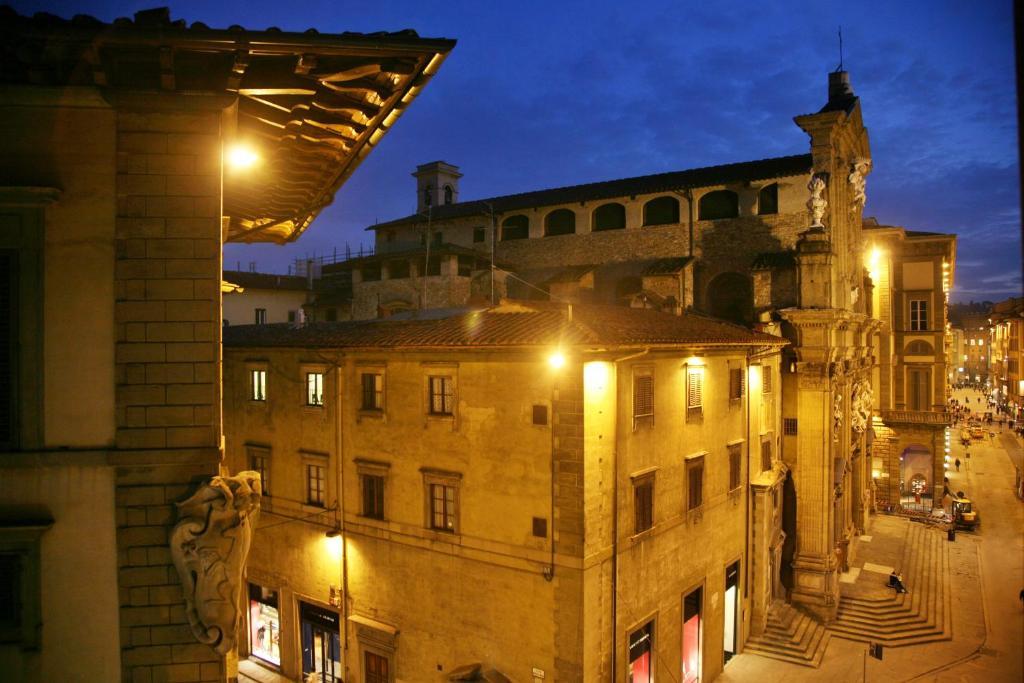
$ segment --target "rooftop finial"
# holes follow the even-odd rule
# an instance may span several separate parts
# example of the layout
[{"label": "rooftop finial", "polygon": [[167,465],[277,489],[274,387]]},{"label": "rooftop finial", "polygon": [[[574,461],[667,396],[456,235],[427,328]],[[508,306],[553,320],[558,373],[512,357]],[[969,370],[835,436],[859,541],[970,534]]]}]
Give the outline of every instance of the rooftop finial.
[{"label": "rooftop finial", "polygon": [[842,37],[841,24],[838,29],[839,58],[839,64],[836,71],[843,71],[843,54]]}]

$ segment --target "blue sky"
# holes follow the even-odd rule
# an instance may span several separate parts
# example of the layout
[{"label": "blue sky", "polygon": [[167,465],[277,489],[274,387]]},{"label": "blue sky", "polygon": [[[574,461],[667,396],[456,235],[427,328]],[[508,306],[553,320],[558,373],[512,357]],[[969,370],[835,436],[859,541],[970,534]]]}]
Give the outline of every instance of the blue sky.
[{"label": "blue sky", "polygon": [[[826,73],[838,66],[837,26],[843,26],[845,60],[869,130],[874,168],[868,180],[866,215],[913,229],[956,232],[959,236],[955,300],[998,299],[1022,293],[1012,6],[1009,1],[851,2],[570,2],[389,2],[224,0],[170,3],[172,17],[214,25],[329,32],[416,29],[422,36],[456,38],[459,42],[441,70],[307,233],[294,245],[228,245],[225,265],[255,261],[259,270],[284,272],[293,259],[372,242],[365,226],[411,213],[415,202],[413,171],[417,164],[442,159],[461,167],[460,195],[464,200],[543,188],[805,152],[808,138],[792,121],[793,116],[818,110],[826,98]],[[160,3],[53,0],[10,3],[23,14],[43,10],[66,16],[84,12],[108,21]]]}]

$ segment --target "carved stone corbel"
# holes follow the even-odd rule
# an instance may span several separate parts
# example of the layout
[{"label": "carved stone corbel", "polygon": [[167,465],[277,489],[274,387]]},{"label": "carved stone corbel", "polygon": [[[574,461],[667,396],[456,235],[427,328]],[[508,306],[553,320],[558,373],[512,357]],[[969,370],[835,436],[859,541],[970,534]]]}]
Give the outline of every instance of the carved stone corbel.
[{"label": "carved stone corbel", "polygon": [[243,571],[260,505],[261,485],[259,472],[245,471],[230,477],[215,476],[185,501],[177,504],[179,518],[170,535],[170,552],[184,589],[186,613],[192,632],[198,641],[208,645],[217,653],[224,654],[234,649],[239,618],[239,600]]}]

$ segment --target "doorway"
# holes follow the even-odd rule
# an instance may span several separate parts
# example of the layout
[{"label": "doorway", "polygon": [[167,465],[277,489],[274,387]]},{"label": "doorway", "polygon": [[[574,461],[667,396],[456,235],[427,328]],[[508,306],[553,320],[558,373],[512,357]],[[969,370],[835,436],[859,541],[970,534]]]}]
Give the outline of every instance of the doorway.
[{"label": "doorway", "polygon": [[726,572],[724,608],[723,646],[724,654],[724,662],[726,665],[737,652],[737,641],[739,597],[739,575],[740,563],[737,561],[727,567]]},{"label": "doorway", "polygon": [[340,643],[339,616],[336,612],[300,601],[300,615],[302,642],[302,669],[304,679],[316,680],[320,683],[341,683],[343,674]]}]

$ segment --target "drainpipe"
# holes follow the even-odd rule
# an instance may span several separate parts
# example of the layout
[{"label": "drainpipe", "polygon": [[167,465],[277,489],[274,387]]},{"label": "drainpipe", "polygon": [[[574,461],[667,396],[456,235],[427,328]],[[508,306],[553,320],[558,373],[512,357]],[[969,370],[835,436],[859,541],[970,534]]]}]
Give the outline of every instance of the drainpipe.
[{"label": "drainpipe", "polygon": [[[349,596],[347,535],[345,531],[345,510],[343,502],[345,491],[345,462],[343,450],[343,437],[342,428],[345,412],[343,380],[344,357],[334,361],[336,391],[335,404],[335,450],[337,457],[339,488],[337,500],[337,505],[340,509],[339,524],[338,528],[341,534],[342,552],[342,631],[344,640],[343,649],[347,654],[349,650],[348,620]],[[347,655],[344,661],[348,662]]]}]

